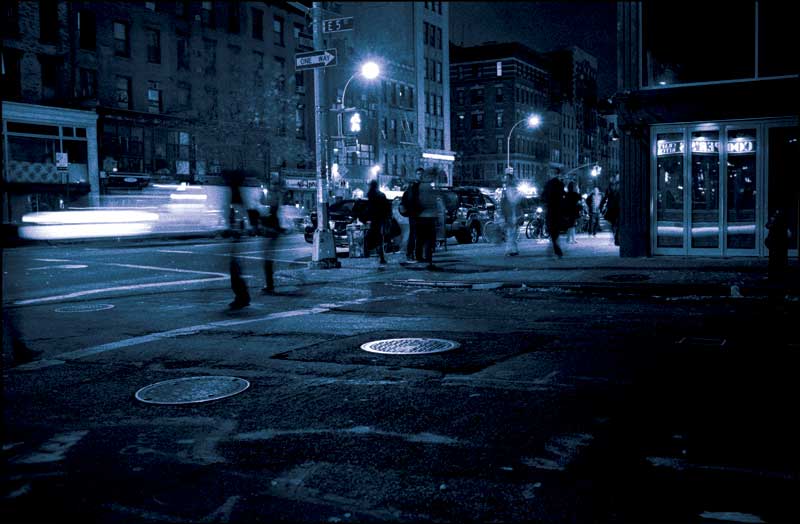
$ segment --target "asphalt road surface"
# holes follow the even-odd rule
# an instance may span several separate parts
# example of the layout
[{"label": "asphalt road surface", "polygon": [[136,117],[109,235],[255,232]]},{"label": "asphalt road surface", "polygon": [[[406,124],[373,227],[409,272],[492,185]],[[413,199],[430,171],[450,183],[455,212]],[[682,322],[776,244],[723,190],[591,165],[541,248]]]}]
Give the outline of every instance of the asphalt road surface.
[{"label": "asphalt road surface", "polygon": [[[232,243],[212,239],[157,243],[105,243],[26,247],[4,251],[3,433],[2,522],[576,522],[798,522],[797,386],[796,304],[773,306],[761,300],[610,296],[540,289],[436,289],[403,284],[375,268],[321,282],[302,269],[311,256],[308,245],[296,234],[277,247],[280,294],[260,297],[262,247],[259,239],[247,239],[237,245],[254,298],[250,308],[229,313],[231,295],[227,272]],[[214,401],[154,405],[136,398],[137,391],[159,382],[193,377],[235,377],[250,384],[244,391]],[[457,342],[456,348],[435,353],[383,354],[362,350],[362,344],[398,338],[439,339]],[[37,352],[33,358],[14,358],[14,340]]]}]

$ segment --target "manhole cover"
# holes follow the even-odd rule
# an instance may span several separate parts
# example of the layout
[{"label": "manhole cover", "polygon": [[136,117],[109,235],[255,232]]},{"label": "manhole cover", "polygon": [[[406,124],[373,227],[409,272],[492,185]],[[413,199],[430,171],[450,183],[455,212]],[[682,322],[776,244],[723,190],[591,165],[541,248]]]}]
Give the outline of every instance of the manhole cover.
[{"label": "manhole cover", "polygon": [[459,347],[458,343],[450,340],[429,338],[399,338],[374,341],[361,345],[361,349],[374,353],[407,355],[414,354],[427,354],[447,351]]},{"label": "manhole cover", "polygon": [[115,306],[111,304],[77,304],[79,305],[64,306],[56,309],[55,312],[62,313],[68,313],[91,312],[100,311],[114,308]]},{"label": "manhole cover", "polygon": [[135,395],[136,399],[146,403],[157,404],[182,404],[206,402],[232,396],[246,390],[250,385],[248,381],[240,378],[228,376],[202,376],[177,379],[160,382],[147,386],[137,391]]},{"label": "manhole cover", "polygon": [[633,282],[649,280],[651,278],[647,275],[643,274],[630,273],[632,274],[617,274],[607,275],[602,278],[615,282]]}]

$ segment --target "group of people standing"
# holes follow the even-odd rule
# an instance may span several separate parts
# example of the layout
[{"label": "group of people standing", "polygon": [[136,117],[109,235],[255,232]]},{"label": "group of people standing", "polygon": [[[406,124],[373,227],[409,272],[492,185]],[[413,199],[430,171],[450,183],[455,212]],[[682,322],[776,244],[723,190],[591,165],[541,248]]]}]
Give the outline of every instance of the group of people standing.
[{"label": "group of people standing", "polygon": [[611,181],[605,193],[601,193],[599,187],[595,186],[592,191],[584,200],[576,189],[575,183],[570,181],[565,189],[563,182],[559,177],[553,177],[546,184],[543,191],[543,198],[547,208],[546,222],[554,255],[560,259],[563,255],[563,251],[559,242],[559,238],[564,230],[567,234],[567,243],[576,243],[576,224],[585,204],[589,215],[588,234],[595,237],[600,228],[600,217],[602,216],[610,223],[613,236],[614,245],[619,246],[619,180],[617,174]]},{"label": "group of people standing", "polygon": [[432,186],[432,182],[436,180],[438,172],[436,168],[423,169],[419,167],[415,172],[414,178],[403,193],[398,208],[399,214],[408,220],[408,236],[406,240],[406,264],[413,264],[421,262],[426,263],[426,269],[435,270],[440,269],[433,264],[433,256],[436,246],[438,221],[442,219],[444,214],[444,203],[439,191]]}]

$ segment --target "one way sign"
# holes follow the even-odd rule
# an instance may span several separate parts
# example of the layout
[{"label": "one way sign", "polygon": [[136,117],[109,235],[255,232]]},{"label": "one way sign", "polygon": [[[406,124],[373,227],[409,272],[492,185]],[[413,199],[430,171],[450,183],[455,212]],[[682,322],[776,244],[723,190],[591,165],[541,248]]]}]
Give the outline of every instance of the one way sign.
[{"label": "one way sign", "polygon": [[295,54],[296,70],[298,71],[318,68],[323,67],[337,66],[337,49],[328,49],[323,51],[317,51]]}]

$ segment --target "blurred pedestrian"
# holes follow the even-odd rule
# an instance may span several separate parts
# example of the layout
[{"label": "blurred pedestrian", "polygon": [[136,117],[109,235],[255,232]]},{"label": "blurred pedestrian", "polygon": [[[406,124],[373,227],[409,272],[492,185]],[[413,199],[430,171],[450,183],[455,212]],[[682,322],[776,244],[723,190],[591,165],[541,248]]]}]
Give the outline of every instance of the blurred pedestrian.
[{"label": "blurred pedestrian", "polygon": [[600,192],[599,187],[595,186],[592,192],[587,196],[586,201],[590,216],[589,230],[588,233],[592,236],[596,236],[596,234],[600,229],[599,221],[601,213],[602,194]]},{"label": "blurred pedestrian", "polygon": [[408,235],[406,243],[406,261],[412,264],[423,260],[417,258],[417,219],[420,210],[418,209],[420,183],[425,170],[421,167],[416,169],[413,179],[404,192],[401,198],[399,209],[399,213],[408,219]]},{"label": "blurred pedestrian", "polygon": [[387,263],[385,256],[385,240],[388,236],[391,223],[391,205],[384,193],[379,190],[377,180],[373,180],[369,182],[367,196],[367,210],[366,219],[369,224],[366,241],[366,248],[368,252],[374,246],[379,256],[379,264],[384,265]]},{"label": "blurred pedestrian", "polygon": [[554,255],[560,258],[564,255],[559,243],[559,238],[563,220],[565,192],[563,183],[559,177],[552,177],[546,184],[543,190],[543,198],[547,207],[546,214],[546,222]]},{"label": "blurred pedestrian", "polygon": [[619,191],[619,175],[615,175],[612,179],[602,200],[601,207],[604,217],[610,224],[612,231],[614,245],[619,247],[619,222],[620,214]]},{"label": "blurred pedestrian", "polygon": [[788,258],[789,240],[791,232],[786,219],[785,213],[782,209],[778,208],[771,215],[765,227],[769,230],[764,242],[765,245],[768,249],[768,279],[771,286],[773,288],[770,294],[770,298],[778,298],[783,296],[783,289],[785,273],[788,262]]},{"label": "blurred pedestrian", "polygon": [[230,253],[229,270],[231,282],[231,288],[234,293],[234,300],[228,304],[231,310],[238,310],[250,305],[250,296],[247,285],[242,276],[242,270],[239,258],[241,229],[237,224],[247,216],[245,210],[241,190],[244,180],[244,173],[239,170],[232,170],[223,173],[223,177],[229,190],[228,211],[229,232],[232,238]]},{"label": "blurred pedestrian", "polygon": [[281,223],[281,209],[285,191],[282,183],[278,175],[274,175],[270,180],[270,184],[267,190],[267,203],[269,207],[267,215],[264,219],[264,268],[265,284],[261,291],[262,294],[275,294],[275,289],[274,275],[275,269],[275,262],[274,258],[286,230]]},{"label": "blurred pedestrian", "polygon": [[518,223],[520,214],[520,209],[521,195],[517,188],[515,179],[511,170],[507,169],[504,175],[503,182],[503,186],[500,201],[500,206],[504,221],[505,251],[505,256],[517,256],[519,253],[517,240],[519,227]]},{"label": "blurred pedestrian", "polygon": [[573,244],[577,243],[576,236],[576,225],[582,211],[582,198],[579,193],[575,190],[575,183],[571,180],[567,186],[567,191],[564,202],[565,206],[565,213],[568,217],[567,242],[569,244]]},{"label": "blurred pedestrian", "polygon": [[439,191],[433,187],[433,183],[438,177],[438,171],[435,167],[424,171],[419,187],[417,204],[419,211],[416,221],[416,250],[415,255],[417,260],[423,260],[427,263],[426,270],[440,270],[433,263],[433,254],[435,250],[437,235],[436,228],[439,217],[444,211],[444,203]]}]

